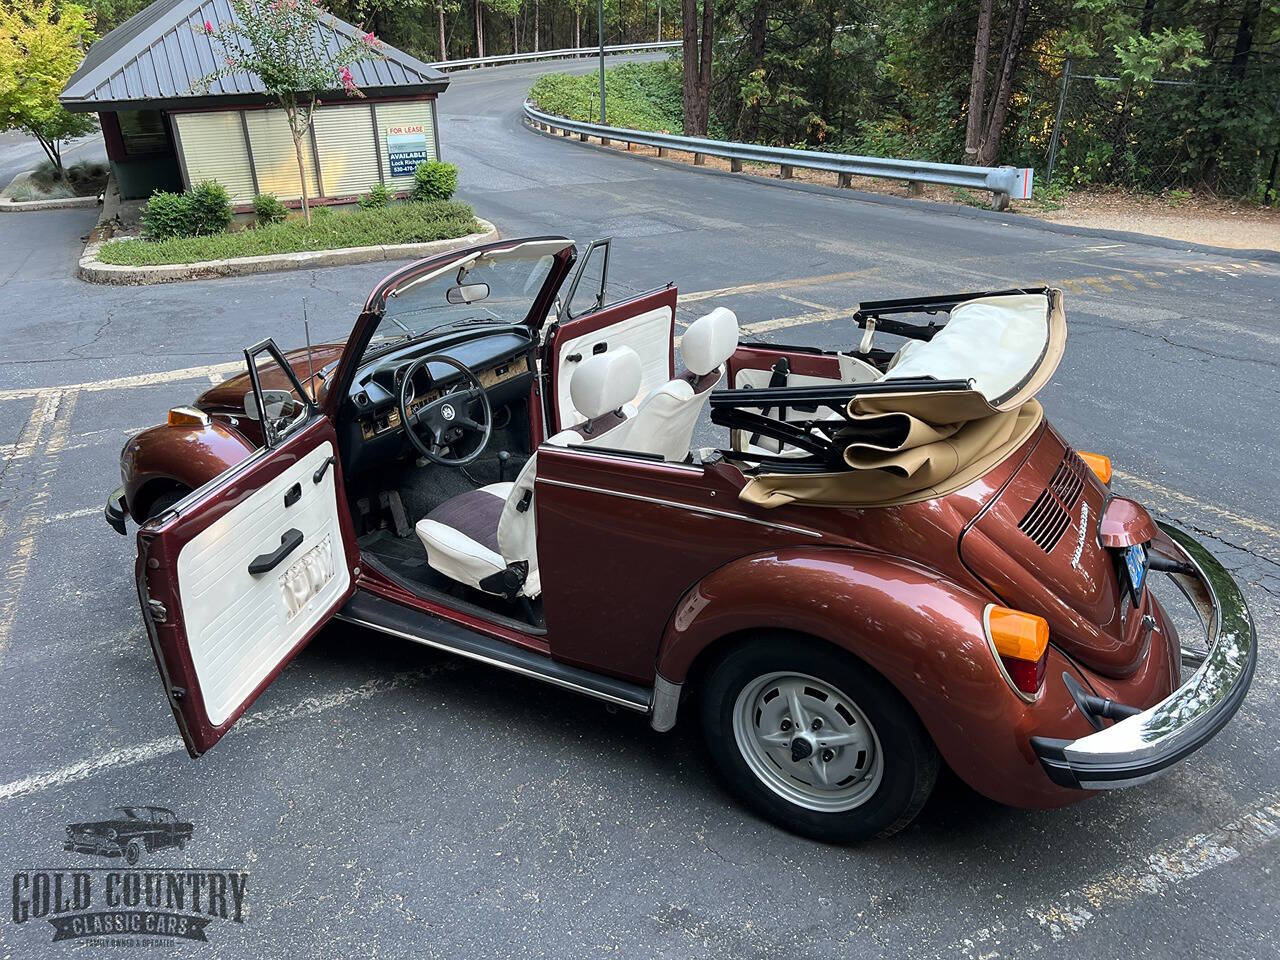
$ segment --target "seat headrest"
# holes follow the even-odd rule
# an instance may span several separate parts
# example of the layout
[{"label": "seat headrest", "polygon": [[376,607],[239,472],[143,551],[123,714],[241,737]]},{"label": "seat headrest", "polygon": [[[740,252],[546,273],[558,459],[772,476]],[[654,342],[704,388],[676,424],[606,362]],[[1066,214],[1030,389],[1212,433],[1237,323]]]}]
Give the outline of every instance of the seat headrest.
[{"label": "seat headrest", "polygon": [[739,340],[739,330],[736,315],[727,308],[719,307],[694,321],[684,333],[680,347],[686,369],[695,375],[702,376],[720,367],[736,351]]},{"label": "seat headrest", "polygon": [[624,346],[586,358],[572,374],[570,382],[570,395],[574,406],[586,419],[591,420],[616,410],[635,399],[641,385],[642,365],[638,353],[629,347]]}]

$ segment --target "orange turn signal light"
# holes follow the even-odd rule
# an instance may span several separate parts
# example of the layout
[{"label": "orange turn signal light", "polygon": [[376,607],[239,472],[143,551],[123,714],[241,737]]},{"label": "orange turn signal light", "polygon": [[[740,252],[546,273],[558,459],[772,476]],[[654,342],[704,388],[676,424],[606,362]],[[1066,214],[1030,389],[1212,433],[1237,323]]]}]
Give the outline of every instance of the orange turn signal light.
[{"label": "orange turn signal light", "polygon": [[205,412],[191,406],[180,406],[169,409],[167,423],[172,426],[207,426],[210,422],[210,417]]},{"label": "orange turn signal light", "polygon": [[1078,451],[1079,456],[1104,484],[1108,484],[1112,476],[1112,465],[1109,457],[1098,453]]},{"label": "orange turn signal light", "polygon": [[1044,656],[1049,641],[1049,625],[1043,617],[993,604],[988,613],[988,627],[993,644],[1000,656],[1022,661],[1037,662]]}]

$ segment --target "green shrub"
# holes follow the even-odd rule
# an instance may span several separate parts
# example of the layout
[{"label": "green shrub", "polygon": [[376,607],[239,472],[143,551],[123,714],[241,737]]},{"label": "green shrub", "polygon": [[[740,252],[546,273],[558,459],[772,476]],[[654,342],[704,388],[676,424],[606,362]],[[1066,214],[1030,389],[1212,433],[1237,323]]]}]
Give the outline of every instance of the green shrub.
[{"label": "green shrub", "polygon": [[214,259],[352,247],[412,243],[457,238],[478,231],[471,206],[456,200],[430,203],[411,202],[374,210],[321,208],[313,211],[313,223],[309,226],[299,217],[249,230],[206,236],[171,237],[160,240],[125,238],[108,241],[97,254],[100,262],[133,265],[191,263]]},{"label": "green shrub", "polygon": [[271,193],[257,195],[253,202],[256,217],[258,225],[267,225],[282,222],[288,217],[288,210],[280,200]]},{"label": "green shrub", "polygon": [[143,235],[149,239],[156,240],[192,235],[192,203],[191,194],[187,193],[178,194],[165,191],[155,191],[141,210],[140,221]]},{"label": "green shrub", "polygon": [[414,174],[414,184],[412,190],[412,199],[416,201],[440,201],[449,200],[457,189],[457,169],[456,165],[436,160],[431,160],[418,165]]},{"label": "green shrub", "polygon": [[[677,134],[683,133],[682,81],[679,63],[661,61],[652,63],[619,65],[606,70],[607,115],[610,125],[650,131],[665,131]],[[599,74],[545,74],[537,79],[530,91],[530,97],[544,112],[588,122],[599,122]]]},{"label": "green shrub", "polygon": [[360,207],[367,210],[385,208],[390,204],[392,197],[391,191],[384,184],[376,184],[370,189],[369,193],[360,197],[358,201]]},{"label": "green shrub", "polygon": [[190,192],[191,202],[190,235],[210,235],[225,232],[232,220],[232,210],[226,189],[216,181],[206,181],[199,184]]}]

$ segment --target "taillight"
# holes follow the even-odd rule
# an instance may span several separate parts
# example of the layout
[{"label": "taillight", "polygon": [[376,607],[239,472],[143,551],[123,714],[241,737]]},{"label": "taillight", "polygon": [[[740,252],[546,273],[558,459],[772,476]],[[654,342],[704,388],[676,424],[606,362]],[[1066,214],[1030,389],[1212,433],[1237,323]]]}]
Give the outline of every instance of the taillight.
[{"label": "taillight", "polygon": [[1046,671],[1049,630],[1047,621],[1039,616],[992,604],[984,611],[984,623],[989,643],[1007,681],[1024,699],[1032,699],[1041,689]]},{"label": "taillight", "polygon": [[1112,465],[1109,457],[1105,455],[1091,452],[1077,451],[1078,455],[1100,480],[1104,484],[1109,484],[1112,476]]}]

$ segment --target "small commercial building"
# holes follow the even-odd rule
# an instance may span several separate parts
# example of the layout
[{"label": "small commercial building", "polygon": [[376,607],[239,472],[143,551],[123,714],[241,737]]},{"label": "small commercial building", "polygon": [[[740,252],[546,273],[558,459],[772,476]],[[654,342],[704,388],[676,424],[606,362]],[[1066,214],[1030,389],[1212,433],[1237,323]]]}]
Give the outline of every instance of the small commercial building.
[{"label": "small commercial building", "polygon": [[[115,184],[123,199],[142,199],[157,189],[180,190],[210,179],[223,184],[235,204],[248,205],[256,194],[271,193],[287,203],[300,200],[295,146],[284,112],[271,106],[258,78],[243,74],[216,81],[205,91],[197,83],[215,71],[218,49],[202,28],[207,19],[219,26],[234,19],[228,0],[158,0],[94,43],[59,97],[67,111],[98,113]],[[441,155],[435,101],[448,84],[448,76],[391,46],[381,46],[381,58],[348,65],[365,98],[351,98],[338,89],[322,97],[314,114],[310,142],[304,145],[308,196],[321,203],[348,201],[380,183],[395,191],[409,189],[417,163]],[[332,50],[361,31],[338,19],[332,28],[322,27],[316,40]]]}]

